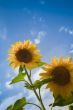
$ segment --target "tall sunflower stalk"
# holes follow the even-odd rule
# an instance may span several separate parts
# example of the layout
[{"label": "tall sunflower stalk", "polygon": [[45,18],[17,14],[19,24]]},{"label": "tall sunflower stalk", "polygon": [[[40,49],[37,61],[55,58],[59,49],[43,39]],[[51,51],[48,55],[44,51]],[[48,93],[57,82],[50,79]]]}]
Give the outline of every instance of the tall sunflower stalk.
[{"label": "tall sunflower stalk", "polygon": [[[53,59],[51,64],[47,64],[41,61],[42,55],[41,56],[38,52],[40,51],[37,49],[37,45],[28,40],[27,40],[23,42],[17,42],[12,45],[9,51],[9,55],[8,59],[10,63],[10,66],[14,68],[19,68],[19,72],[17,76],[14,78],[12,80],[10,84],[14,84],[18,82],[23,81],[25,85],[26,89],[31,90],[33,91],[39,103],[39,106],[38,104],[27,101],[25,97],[22,98],[17,100],[14,104],[10,105],[6,110],[25,110],[25,106],[30,104],[36,106],[38,109],[43,110],[47,110],[47,109],[43,102],[41,95],[41,87],[45,84],[47,85],[47,89],[49,88],[52,93],[53,93],[54,101],[53,103],[48,106],[51,106],[51,110],[55,106],[64,106],[69,105],[73,103],[73,63],[71,57],[69,57],[65,59],[62,58],[64,57],[60,57],[59,61],[55,56]],[[32,82],[32,74],[31,72],[33,68],[39,68],[37,67],[41,67],[43,71],[44,72],[40,73],[40,79],[39,79],[34,82]],[[25,75],[28,79],[27,81],[25,77]],[[39,92],[36,91],[38,90]]]}]

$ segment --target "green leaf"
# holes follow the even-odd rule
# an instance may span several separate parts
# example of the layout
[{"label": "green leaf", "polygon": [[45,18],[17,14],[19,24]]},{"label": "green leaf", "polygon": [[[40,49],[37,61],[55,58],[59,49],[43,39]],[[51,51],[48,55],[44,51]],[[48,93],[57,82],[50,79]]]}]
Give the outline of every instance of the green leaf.
[{"label": "green leaf", "polygon": [[44,86],[43,85],[48,83],[49,82],[53,80],[53,79],[54,78],[50,77],[46,79],[39,81],[41,80],[36,80],[33,84],[33,86],[27,83],[25,83],[25,87],[28,89],[33,90],[33,88],[37,89],[42,87],[40,86]]},{"label": "green leaf", "polygon": [[30,90],[33,90],[33,86],[29,85],[31,84],[25,83],[25,87]]},{"label": "green leaf", "polygon": [[6,110],[12,110],[13,106],[11,104],[9,107],[8,106]]},{"label": "green leaf", "polygon": [[23,108],[27,103],[26,98],[24,97],[16,101],[14,105],[12,110],[23,110]]},{"label": "green leaf", "polygon": [[18,76],[17,76],[14,78],[12,80],[10,84],[19,83],[17,82],[24,81],[24,77],[26,76],[26,73],[19,73]]},{"label": "green leaf", "polygon": [[42,66],[46,64],[45,62],[38,62],[38,66]]},{"label": "green leaf", "polygon": [[22,98],[17,100],[14,104],[9,106],[6,110],[25,110],[23,108],[27,103],[26,98],[24,97]]},{"label": "green leaf", "polygon": [[65,106],[73,103],[73,92],[70,96],[65,99],[61,96],[55,97],[54,96],[55,99],[53,105],[54,106]]},{"label": "green leaf", "polygon": [[36,89],[39,88],[45,84],[46,84],[54,79],[51,77],[49,77],[49,78],[41,80],[40,82],[40,80],[36,80],[33,85]]}]

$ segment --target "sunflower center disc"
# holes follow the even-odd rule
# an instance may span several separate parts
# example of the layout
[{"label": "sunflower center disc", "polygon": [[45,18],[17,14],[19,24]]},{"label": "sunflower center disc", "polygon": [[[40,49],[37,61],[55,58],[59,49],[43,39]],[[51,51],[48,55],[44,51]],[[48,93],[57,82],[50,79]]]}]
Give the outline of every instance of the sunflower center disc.
[{"label": "sunflower center disc", "polygon": [[26,63],[28,63],[32,60],[32,56],[30,52],[29,51],[25,49],[23,49],[19,50],[16,54],[16,57],[18,61]]},{"label": "sunflower center disc", "polygon": [[52,72],[54,78],[54,82],[57,83],[57,84],[62,86],[68,84],[70,81],[70,75],[68,69],[65,68],[65,67],[59,66],[61,67],[56,67]]}]

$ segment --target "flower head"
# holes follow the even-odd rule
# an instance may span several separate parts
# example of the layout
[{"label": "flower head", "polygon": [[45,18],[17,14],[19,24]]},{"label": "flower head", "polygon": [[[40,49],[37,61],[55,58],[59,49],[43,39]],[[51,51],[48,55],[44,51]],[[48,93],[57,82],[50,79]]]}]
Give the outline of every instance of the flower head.
[{"label": "flower head", "polygon": [[8,58],[10,62],[11,66],[15,68],[21,66],[26,66],[26,68],[31,69],[37,67],[38,67],[38,63],[40,62],[40,58],[42,57],[39,53],[38,55],[39,49],[38,51],[37,46],[29,41],[26,41],[22,42],[17,42],[11,46],[10,50],[9,51],[9,58]]},{"label": "flower head", "polygon": [[54,96],[59,96],[59,95],[63,97],[64,98],[66,98],[66,96],[69,96],[72,91],[73,93],[73,63],[71,61],[71,57],[69,57],[65,59],[64,60],[61,56],[59,60],[55,57],[54,57],[51,64],[49,64],[45,65],[44,70],[44,72],[40,74],[42,79],[45,79],[51,76],[52,76],[53,80],[50,82],[48,82],[47,87],[47,88],[51,88],[49,89],[53,92]]}]

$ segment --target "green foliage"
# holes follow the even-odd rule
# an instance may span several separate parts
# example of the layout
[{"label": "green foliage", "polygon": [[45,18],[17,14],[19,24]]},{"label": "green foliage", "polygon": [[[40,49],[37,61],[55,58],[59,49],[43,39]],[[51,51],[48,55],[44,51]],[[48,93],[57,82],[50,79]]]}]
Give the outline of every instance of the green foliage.
[{"label": "green foliage", "polygon": [[24,81],[24,77],[26,76],[26,73],[19,73],[18,76],[17,76],[14,78],[12,80],[10,84],[19,83],[17,82]]},{"label": "green foliage", "polygon": [[26,88],[30,90],[33,90],[33,86],[26,82],[25,85]]},{"label": "green foliage", "polygon": [[33,88],[37,89],[42,87],[43,85],[48,83],[49,82],[53,80],[53,79],[54,78],[50,77],[46,79],[39,81],[41,80],[36,80],[33,84],[33,86],[27,83],[25,83],[25,87],[28,89],[33,90]]},{"label": "green foliage", "polygon": [[12,106],[11,104],[9,107],[8,106],[6,110],[12,110]]},{"label": "green foliage", "polygon": [[38,66],[42,66],[46,64],[45,62],[38,62]]},{"label": "green foliage", "polygon": [[[36,97],[38,100],[40,104],[40,106],[39,106],[35,104],[32,105],[35,105],[41,109],[39,110],[46,110],[45,106],[44,106],[40,91],[40,88],[44,85],[52,81],[53,81],[53,77],[49,77],[46,79],[41,80],[37,80],[33,83],[31,79],[31,72],[30,70],[30,75],[28,72],[26,66],[25,68],[25,64],[24,66],[20,66],[19,68],[19,72],[17,76],[13,78],[10,84],[13,84],[23,81],[25,82],[25,87],[30,90],[34,90],[32,91],[34,92]],[[65,100],[62,96],[55,97],[54,95],[54,103],[49,105],[53,107],[56,106],[64,106],[69,105],[73,103],[73,92],[68,98],[67,96]],[[13,104],[12,104],[5,110],[23,110],[25,106],[25,105],[29,104],[33,104],[28,102],[27,102],[25,97],[24,97],[20,99],[19,99]],[[43,66],[47,63],[40,61],[41,62],[36,61],[38,62],[34,62],[38,64],[38,67],[40,67],[44,70],[45,70],[45,66]],[[25,42],[29,44],[30,42],[30,40],[25,40]],[[69,110],[73,110],[73,106],[71,106],[70,105]],[[23,78],[25,78],[26,75],[28,79],[29,81],[29,82]],[[38,93],[36,89],[39,89],[39,93]],[[10,65],[11,65],[15,62],[11,62]],[[25,57],[24,54],[23,56]],[[26,63],[28,63],[27,61]]]},{"label": "green foliage", "polygon": [[19,68],[19,74],[15,77],[13,78],[10,84],[19,83],[17,82],[24,81],[24,77],[26,76],[26,72],[25,72],[23,67],[21,65]]},{"label": "green foliage", "polygon": [[73,106],[71,106],[73,105],[69,106],[69,110],[73,110]]},{"label": "green foliage", "polygon": [[19,68],[19,73],[22,73],[23,71],[23,67],[21,65]]},{"label": "green foliage", "polygon": [[22,98],[16,101],[13,107],[13,110],[20,110],[27,104],[25,96],[24,98]]},{"label": "green foliage", "polygon": [[53,104],[53,108],[55,106],[65,106],[73,103],[73,93],[68,97],[65,99],[61,97],[63,96],[54,97],[55,99]]},{"label": "green foliage", "polygon": [[6,110],[23,110],[23,108],[27,103],[26,98],[24,97],[22,98],[17,100],[14,104],[9,106]]},{"label": "green foliage", "polygon": [[39,81],[41,80],[36,80],[33,85],[34,85],[35,89],[42,87],[43,85],[48,83],[49,82],[53,80],[53,79],[54,78],[50,77],[46,79]]}]

